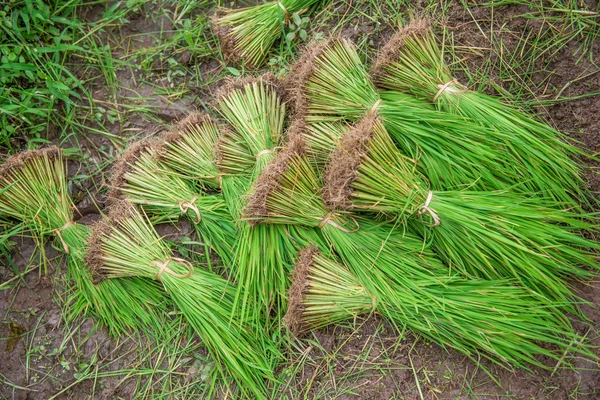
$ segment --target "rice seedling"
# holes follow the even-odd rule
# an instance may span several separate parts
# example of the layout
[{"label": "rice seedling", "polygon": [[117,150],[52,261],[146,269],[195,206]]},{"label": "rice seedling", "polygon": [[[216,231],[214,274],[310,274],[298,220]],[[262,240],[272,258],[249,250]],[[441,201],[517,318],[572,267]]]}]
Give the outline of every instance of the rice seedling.
[{"label": "rice seedling", "polygon": [[238,237],[234,248],[235,254],[233,258],[234,276],[238,286],[236,301],[239,305],[242,318],[265,317],[269,320],[272,312],[278,312],[285,309],[289,281],[288,277],[296,252],[296,240],[295,229],[279,225],[263,225],[254,227],[242,220],[242,208],[256,178],[274,157],[274,153],[282,141],[285,108],[278,93],[276,85],[268,75],[262,77],[235,81],[223,89],[219,97],[220,112],[231,125],[231,129],[223,131],[218,143],[218,166],[223,174],[222,181],[223,193],[231,208],[231,213],[238,222]]},{"label": "rice seedling", "polygon": [[237,61],[243,61],[248,67],[259,67],[263,64],[268,53],[274,42],[282,35],[284,26],[290,21],[295,13],[302,14],[320,1],[318,0],[278,0],[239,9],[218,9],[213,21],[215,31],[219,37],[223,51],[231,58]]},{"label": "rice seedling", "polygon": [[325,177],[324,197],[331,208],[381,213],[389,218],[409,223],[410,227],[432,245],[438,255],[452,268],[467,276],[489,279],[512,278],[521,285],[563,305],[568,311],[577,312],[577,307],[572,302],[577,300],[568,282],[568,278],[590,278],[598,268],[596,255],[590,249],[599,250],[599,245],[578,235],[577,231],[594,229],[592,225],[582,221],[577,214],[548,207],[552,203],[537,197],[526,197],[509,192],[447,191],[432,191],[424,178],[416,172],[415,163],[400,153],[389,136],[380,118],[373,112],[342,136],[341,143],[332,155]]},{"label": "rice seedling", "polygon": [[227,381],[234,379],[243,397],[267,399],[267,380],[275,381],[273,370],[280,356],[278,350],[268,336],[261,335],[235,318],[236,312],[234,307],[235,289],[233,285],[217,274],[193,266],[184,260],[174,256],[170,248],[157,234],[147,217],[128,202],[115,202],[111,208],[110,222],[102,221],[96,226],[89,241],[88,263],[98,275],[106,278],[141,277],[158,281],[170,295],[176,306],[203,341],[215,362],[218,373]]},{"label": "rice seedling", "polygon": [[114,166],[110,186],[109,198],[114,200],[121,198],[141,206],[148,214],[152,215],[154,222],[176,221],[182,216],[189,220],[208,246],[216,252],[226,266],[231,265],[231,259],[236,233],[227,205],[220,194],[205,194],[186,179],[172,173],[159,161],[162,153],[169,153],[169,151],[162,152],[163,141],[157,140],[139,142],[129,149]]},{"label": "rice seedling", "polygon": [[45,238],[54,236],[59,248],[67,254],[68,277],[74,284],[67,301],[67,321],[82,315],[92,316],[109,329],[110,333],[116,336],[131,330],[158,329],[161,325],[161,318],[168,308],[168,302],[162,293],[152,282],[137,278],[106,282],[94,286],[92,275],[85,263],[85,243],[89,232],[89,228],[74,221],[74,206],[67,191],[66,164],[61,151],[56,147],[49,147],[44,149],[28,151],[8,159],[0,168],[0,210],[3,215],[26,225],[42,247]]},{"label": "rice seedling", "polygon": [[[353,45],[348,40],[331,40],[325,43],[317,43],[307,49],[290,75],[290,86],[294,93],[299,115],[305,115],[308,123],[344,120],[358,120],[371,111],[376,111],[381,115],[387,130],[401,151],[416,162],[420,172],[427,175],[433,189],[437,190],[467,186],[475,190],[503,190],[508,189],[558,198],[556,207],[579,207],[569,195],[563,197],[561,193],[568,192],[568,184],[555,180],[554,176],[544,174],[544,169],[530,168],[518,155],[527,148],[528,144],[504,132],[484,127],[458,115],[437,111],[429,104],[410,95],[392,91],[379,93],[373,84]],[[521,148],[518,153],[513,152],[510,148]],[[545,149],[536,148],[539,153]]]},{"label": "rice seedling", "polygon": [[[589,349],[577,348],[576,342],[582,339],[558,319],[555,304],[543,302],[522,288],[511,286],[509,281],[458,280],[449,278],[441,284],[437,282],[417,281],[408,286],[392,284],[388,287],[395,293],[381,297],[363,285],[360,278],[343,265],[319,252],[316,248],[310,247],[303,250],[295,267],[294,276],[290,291],[289,307],[285,319],[286,324],[293,332],[298,333],[371,313],[377,313],[390,320],[395,326],[409,329],[432,341],[443,345],[449,344],[476,361],[481,352],[493,354],[493,359],[501,360],[515,366],[528,368],[528,364],[551,368],[539,361],[540,356],[546,356],[553,360],[560,360],[568,350],[591,356]],[[470,331],[472,324],[481,327],[480,331]],[[472,340],[482,347],[473,349]],[[486,341],[479,342],[479,335],[485,336]],[[395,296],[399,296],[402,302],[395,303]]]},{"label": "rice seedling", "polygon": [[[560,311],[561,302],[549,302],[546,298],[506,280],[469,280],[449,272],[430,251],[423,247],[422,240],[396,228],[371,223],[367,220],[352,217],[344,211],[331,211],[319,195],[323,185],[304,153],[303,143],[299,135],[291,135],[292,139],[267,168],[257,182],[255,195],[250,199],[246,209],[246,218],[254,223],[297,224],[319,229],[335,251],[370,294],[367,299],[385,307],[384,315],[393,315],[390,319],[398,330],[406,327],[439,344],[457,349],[475,361],[481,355],[498,363],[527,368],[528,364],[543,366],[535,357],[542,354],[559,359],[563,353],[553,353],[536,344],[538,340],[591,356],[590,351],[585,346],[580,349],[570,344],[575,336],[568,320]],[[523,314],[523,304],[528,304],[534,315],[539,309],[545,309],[545,320],[536,320],[536,316]]]},{"label": "rice seedling", "polygon": [[177,174],[182,178],[199,182],[206,190],[219,190],[220,174],[215,164],[215,148],[221,127],[208,115],[197,113],[192,113],[178,124],[176,128],[163,138],[165,142],[163,150],[160,152],[158,161]]},{"label": "rice seedling", "polygon": [[436,106],[438,110],[462,116],[494,131],[495,136],[502,138],[503,150],[508,152],[522,171],[522,180],[527,181],[526,186],[533,192],[542,191],[566,207],[579,208],[580,204],[591,199],[582,178],[581,168],[573,158],[588,156],[585,151],[570,143],[562,133],[516,108],[503,103],[497,98],[471,90],[457,81],[452,75],[429,22],[417,18],[391,37],[374,63],[373,74],[378,85],[384,88],[411,94]]}]

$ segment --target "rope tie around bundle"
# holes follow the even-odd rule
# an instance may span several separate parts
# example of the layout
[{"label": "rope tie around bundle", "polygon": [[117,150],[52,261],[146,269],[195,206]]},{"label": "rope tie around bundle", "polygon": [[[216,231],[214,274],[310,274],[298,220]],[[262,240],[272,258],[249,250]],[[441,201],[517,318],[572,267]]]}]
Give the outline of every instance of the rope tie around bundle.
[{"label": "rope tie around bundle", "polygon": [[189,209],[191,209],[196,214],[196,218],[197,218],[196,224],[200,223],[202,219],[201,215],[198,209],[195,204],[196,199],[197,200],[198,196],[194,196],[190,201],[181,201],[179,204],[179,208],[182,214],[186,214]]},{"label": "rope tie around bundle", "polygon": [[[171,257],[163,262],[157,261],[153,261],[151,264],[159,268],[156,276],[156,280],[160,281],[164,272],[176,278],[183,279],[190,277],[193,273],[193,267],[191,263],[183,259],[175,257]],[[188,272],[184,274],[178,274],[167,266],[173,261],[178,263],[183,266],[187,268]]]},{"label": "rope tie around bundle", "polygon": [[352,217],[349,218],[355,223],[356,227],[356,228],[352,230],[349,230],[336,223],[336,222],[331,220],[334,214],[334,211],[330,211],[320,222],[318,226],[319,229],[321,229],[327,224],[328,224],[342,231],[342,232],[349,233],[357,232],[360,228],[358,222]]},{"label": "rope tie around bundle", "polygon": [[[460,94],[468,92],[468,89],[464,85],[460,84],[456,78],[453,79],[443,84],[438,84],[438,91],[433,98],[433,103],[438,99],[440,95],[447,91],[451,94]],[[452,87],[452,85],[458,86],[459,88]]]},{"label": "rope tie around bundle", "polygon": [[419,207],[418,211],[418,215],[423,215],[424,213],[428,213],[431,217],[433,219],[434,223],[429,225],[429,227],[436,227],[440,225],[441,224],[441,220],[434,210],[429,207],[432,199],[433,197],[433,192],[429,190],[425,203],[421,206]]},{"label": "rope tie around bundle", "polygon": [[265,149],[256,154],[255,157],[257,160],[263,155],[268,154],[272,154],[274,151],[271,149]]},{"label": "rope tie around bundle", "polygon": [[60,239],[61,243],[66,254],[70,254],[70,250],[67,244],[63,238],[61,232],[65,229],[75,224],[73,221],[68,221],[60,228],[54,230],[55,235]]}]

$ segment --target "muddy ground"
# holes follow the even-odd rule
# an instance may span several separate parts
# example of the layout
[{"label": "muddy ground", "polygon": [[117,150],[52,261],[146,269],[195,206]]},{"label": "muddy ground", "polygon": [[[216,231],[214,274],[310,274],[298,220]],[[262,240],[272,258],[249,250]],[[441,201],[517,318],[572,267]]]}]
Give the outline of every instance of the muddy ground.
[{"label": "muddy ground", "polygon": [[[600,364],[574,359],[574,369],[565,369],[559,364],[554,372],[541,370],[509,372],[482,360],[480,368],[459,354],[419,340],[408,333],[401,338],[383,321],[375,316],[352,327],[327,329],[316,332],[299,344],[305,352],[295,355],[283,369],[289,372],[289,390],[282,391],[281,398],[331,398],[346,399],[437,398],[595,399],[600,398]],[[26,275],[16,289],[0,290],[0,339],[0,399],[47,399],[56,394],[58,399],[128,399],[134,397],[135,379],[123,379],[123,375],[86,380],[73,384],[90,365],[109,365],[109,370],[139,367],[136,338],[113,340],[102,330],[96,330],[92,321],[79,321],[80,327],[65,326],[60,306],[61,286],[60,273],[65,267],[57,252],[47,245],[47,256],[53,260],[48,276],[40,276],[37,270]],[[467,10],[459,4],[452,4],[447,11],[445,22],[457,45],[478,49],[461,54],[469,68],[476,69],[489,59],[491,35],[505,44],[507,51],[513,50],[522,31],[539,29],[542,22],[515,17],[527,11],[523,6],[501,7],[492,15],[488,7],[474,6]],[[149,83],[163,83],[163,78],[155,76],[153,82],[140,79],[135,70],[121,69],[116,75],[121,87],[117,95],[124,98],[135,92],[148,99],[142,104],[157,109],[152,118],[131,112],[125,120],[110,126],[111,132],[118,136],[137,134],[143,136],[162,131],[174,122],[211,101],[211,93],[219,84],[190,88],[186,95],[174,101],[156,93],[156,87]],[[573,55],[580,43],[572,42],[557,53],[539,60],[540,75],[533,74],[531,80],[540,84],[532,89],[538,99],[551,100],[559,93],[564,97],[575,97],[600,90],[600,75],[598,66],[588,58]],[[562,131],[581,141],[583,147],[593,152],[600,152],[600,96],[591,96],[538,108],[539,113]],[[599,347],[600,305],[600,282],[574,283],[583,298],[592,304],[583,308],[593,328],[576,322],[577,329]],[[141,9],[119,33],[132,46],[150,46],[154,34],[166,20],[145,18],[148,9]],[[368,42],[379,47],[392,30],[393,21],[376,24],[367,18],[358,18],[353,26],[341,29],[342,35],[360,41],[367,35],[372,35]],[[194,59],[183,53],[178,55],[185,63],[200,63],[199,70],[207,76],[217,76],[222,68],[221,63],[207,59]],[[27,239],[19,240],[14,257],[16,267],[25,271],[34,245]],[[513,84],[499,73],[502,62],[493,58],[488,79],[509,90]],[[103,207],[102,174],[86,183],[97,203]],[[102,157],[94,150],[101,146],[114,147],[108,138],[89,136],[94,145],[81,144],[95,157]],[[350,6],[339,0],[328,6],[335,15],[344,15]],[[589,187],[600,191],[600,177],[588,170]],[[86,221],[95,219],[91,199],[85,198],[78,206],[91,212]],[[100,86],[90,88],[96,99],[108,99],[108,91]],[[10,268],[0,268],[0,283],[15,276]],[[185,361],[178,369],[184,374],[194,370],[191,361]],[[82,18],[92,19],[101,13],[94,5]],[[127,46],[121,46],[113,56],[125,56]],[[11,331],[20,335],[16,342],[10,341]],[[112,43],[113,35],[108,30],[105,43]],[[595,54],[600,54],[600,42],[593,45]],[[496,383],[481,369],[488,368]],[[326,34],[328,27],[319,28]],[[588,163],[593,169],[598,163]]]}]

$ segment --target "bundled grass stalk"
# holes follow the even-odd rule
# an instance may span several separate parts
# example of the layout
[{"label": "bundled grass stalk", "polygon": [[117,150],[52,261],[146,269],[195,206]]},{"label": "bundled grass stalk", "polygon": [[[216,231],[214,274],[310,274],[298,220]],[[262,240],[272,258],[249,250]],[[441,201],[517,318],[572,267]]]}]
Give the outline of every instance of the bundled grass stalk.
[{"label": "bundled grass stalk", "polygon": [[390,218],[408,221],[412,228],[431,243],[437,254],[450,266],[465,275],[488,279],[512,278],[522,285],[564,306],[568,311],[577,312],[577,307],[570,302],[578,301],[566,279],[591,277],[595,274],[582,266],[597,271],[597,257],[590,249],[599,250],[599,245],[578,235],[577,231],[594,229],[591,225],[582,221],[577,214],[548,207],[552,203],[536,197],[531,198],[508,192],[446,191],[431,191],[425,179],[416,172],[415,164],[402,155],[396,148],[379,117],[373,112],[345,134],[340,145],[333,153],[325,177],[324,197],[330,206],[347,210],[351,209],[384,214]]},{"label": "bundled grass stalk", "polygon": [[566,207],[579,208],[580,204],[590,199],[579,164],[572,158],[582,156],[587,157],[586,152],[566,140],[565,136],[547,124],[540,122],[514,107],[504,104],[498,99],[469,89],[460,83],[453,77],[428,21],[418,19],[413,21],[390,38],[375,62],[373,72],[377,84],[384,88],[409,93],[425,101],[434,103],[439,110],[463,116],[471,120],[495,131],[503,140],[505,151],[509,152],[524,172],[523,179],[532,181],[526,185],[533,191],[543,190]]},{"label": "bundled grass stalk", "polygon": [[[535,357],[542,354],[559,360],[563,355],[562,351],[555,353],[537,345],[537,341],[556,344],[564,351],[572,350],[592,357],[588,347],[577,348],[570,343],[578,338],[572,331],[569,320],[560,312],[560,303],[554,303],[507,280],[466,280],[462,277],[448,274],[448,270],[427,250],[423,248],[421,240],[409,234],[381,228],[364,220],[351,221],[349,216],[343,212],[331,212],[319,196],[322,185],[304,153],[300,141],[296,142],[297,135],[292,135],[292,141],[258,179],[255,191],[247,206],[247,218],[255,223],[296,224],[319,228],[333,248],[375,301],[374,309],[381,305],[384,314],[400,329],[406,327],[439,344],[457,349],[475,361],[480,355],[500,364],[523,367],[530,365],[544,366]],[[535,313],[544,309],[544,321],[536,319]],[[340,309],[334,306],[333,314]]]},{"label": "bundled grass stalk", "polygon": [[[433,189],[457,188],[467,186],[477,190],[503,190],[508,188],[527,193],[550,193],[559,197],[569,184],[556,181],[554,176],[547,175],[541,167],[529,165],[521,156],[521,150],[514,152],[513,148],[525,148],[527,143],[498,130],[487,128],[460,116],[434,110],[432,106],[409,95],[391,91],[380,94],[375,88],[352,43],[347,40],[332,40],[328,42],[315,44],[308,48],[291,73],[290,87],[294,93],[299,115],[306,115],[309,123],[340,120],[358,120],[371,111],[376,110],[383,118],[386,127],[396,144],[403,153],[416,161],[420,171],[427,174]],[[538,148],[532,151],[540,152],[542,159],[544,149]],[[571,200],[568,205],[574,206]]]},{"label": "bundled grass stalk", "polygon": [[278,350],[268,337],[259,335],[230,316],[235,315],[234,304],[235,287],[218,275],[193,266],[184,260],[174,257],[169,247],[158,235],[147,218],[127,202],[114,203],[111,212],[111,223],[103,221],[96,227],[89,241],[88,262],[96,273],[107,278],[140,277],[158,280],[171,297],[174,303],[201,338],[215,361],[218,371],[227,381],[232,377],[244,398],[267,399],[267,380],[275,380],[273,370],[279,356]]},{"label": "bundled grass stalk", "polygon": [[[286,324],[293,332],[298,333],[356,317],[362,314],[379,313],[397,326],[406,327],[437,343],[448,341],[461,351],[468,352],[473,334],[486,336],[489,342],[482,342],[484,347],[468,354],[472,359],[480,350],[495,353],[503,360],[524,368],[527,364],[540,365],[539,355],[547,356],[554,360],[561,360],[564,351],[582,351],[572,344],[581,339],[556,318],[557,310],[553,304],[545,305],[525,290],[512,286],[506,281],[489,282],[478,280],[466,281],[448,280],[444,286],[432,284],[409,288],[392,285],[391,289],[401,293],[403,302],[396,305],[393,300],[394,296],[379,297],[361,284],[360,279],[344,266],[322,254],[315,247],[304,249],[295,268],[294,277],[291,287],[289,307],[285,319]],[[468,328],[472,323],[484,328],[479,332],[471,332]],[[589,355],[589,349],[583,349],[583,354]],[[454,331],[448,331],[448,326],[453,326]],[[432,308],[430,302],[436,305]]]},{"label": "bundled grass stalk", "polygon": [[258,67],[263,64],[269,51],[276,39],[282,35],[284,26],[291,20],[294,13],[302,14],[321,0],[278,0],[239,9],[219,9],[213,19],[216,33],[220,40],[222,48],[227,57],[239,62],[243,62],[250,67]]},{"label": "bundled grass stalk", "polygon": [[176,128],[164,137],[165,145],[159,155],[159,161],[169,169],[176,172],[182,178],[200,182],[206,190],[220,190],[220,174],[215,163],[215,148],[221,127],[208,115],[197,113],[192,113],[178,124]]},{"label": "bundled grass stalk", "polygon": [[231,125],[231,129],[223,131],[218,143],[218,165],[222,173],[222,188],[234,219],[239,220],[238,233],[233,264],[235,280],[239,284],[236,300],[240,307],[241,316],[245,319],[266,317],[270,319],[272,311],[278,312],[285,309],[289,281],[288,277],[296,251],[294,228],[265,225],[253,227],[242,220],[242,208],[256,178],[273,158],[276,147],[280,145],[282,137],[285,108],[278,93],[278,88],[269,75],[258,78],[251,78],[232,82],[221,91],[219,98],[220,112]]},{"label": "bundled grass stalk", "polygon": [[93,316],[109,329],[110,333],[116,336],[132,329],[146,332],[149,327],[159,331],[161,324],[161,317],[168,307],[168,303],[162,293],[152,282],[137,278],[102,283],[94,286],[92,275],[85,263],[85,244],[90,228],[73,221],[73,211],[75,207],[68,195],[66,173],[66,163],[58,147],[49,147],[41,150],[28,151],[8,159],[0,168],[0,210],[2,214],[26,225],[42,247],[44,238],[54,236],[59,248],[67,254],[68,277],[75,283],[67,300],[68,320],[82,315]]},{"label": "bundled grass stalk", "polygon": [[170,172],[159,161],[160,155],[165,153],[162,149],[162,140],[139,142],[131,147],[114,166],[110,186],[109,198],[113,200],[121,198],[141,206],[148,214],[152,215],[155,222],[176,221],[182,216],[186,218],[192,223],[199,235],[203,238],[210,248],[214,249],[226,266],[231,265],[231,259],[236,233],[227,205],[220,194],[204,194],[186,179]]}]

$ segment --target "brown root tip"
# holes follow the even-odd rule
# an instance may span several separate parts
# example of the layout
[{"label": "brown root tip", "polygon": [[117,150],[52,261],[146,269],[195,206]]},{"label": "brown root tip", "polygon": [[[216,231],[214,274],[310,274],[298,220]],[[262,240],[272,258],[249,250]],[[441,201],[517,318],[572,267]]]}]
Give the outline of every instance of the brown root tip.
[{"label": "brown root tip", "polygon": [[111,170],[111,176],[108,182],[109,191],[107,197],[107,203],[111,204],[123,199],[121,191],[126,183],[126,174],[131,170],[130,166],[138,160],[142,153],[147,153],[158,159],[162,153],[164,141],[159,139],[147,139],[136,142],[127,148],[127,149],[114,164]]},{"label": "brown root tip", "polygon": [[378,118],[376,112],[371,112],[344,134],[340,145],[333,152],[329,160],[331,160],[324,173],[324,184],[322,196],[327,206],[333,209],[337,209],[348,210],[352,208],[351,196],[352,194],[352,183],[356,180],[358,172],[357,171],[360,164],[367,151],[368,144],[373,135],[374,130],[374,126]]},{"label": "brown root tip", "polygon": [[112,227],[105,218],[97,222],[92,226],[92,230],[88,237],[86,247],[86,264],[91,273],[94,284],[97,284],[106,278],[102,268],[104,264],[103,256],[102,243],[103,238],[111,233]]},{"label": "brown root tip", "polygon": [[393,35],[389,39],[382,48],[378,56],[375,60],[371,69],[371,74],[375,81],[379,81],[385,72],[386,67],[398,59],[405,40],[410,37],[421,36],[427,34],[431,29],[431,23],[429,19],[423,18],[416,18],[406,25]]},{"label": "brown root tip", "polygon": [[308,103],[306,93],[306,84],[313,74],[316,67],[316,61],[321,55],[326,48],[330,46],[335,39],[331,38],[317,41],[315,40],[311,41],[302,51],[300,58],[292,65],[290,70],[284,83],[288,93],[287,99],[293,104],[294,114],[297,118],[304,118],[308,112]]},{"label": "brown root tip", "polygon": [[14,171],[21,168],[32,159],[43,158],[53,159],[62,155],[61,149],[56,146],[50,146],[40,149],[28,150],[7,158],[5,162],[0,165],[0,178],[3,177],[8,178],[12,173]]},{"label": "brown root tip", "polygon": [[222,99],[229,96],[232,92],[243,89],[245,87],[252,84],[259,83],[264,84],[274,91],[282,99],[284,99],[286,95],[282,81],[270,72],[257,76],[249,76],[238,78],[229,77],[225,79],[225,83],[216,91],[216,98],[219,103]]},{"label": "brown root tip", "polygon": [[262,219],[268,216],[268,212],[267,201],[272,191],[279,187],[281,177],[288,171],[290,160],[306,153],[304,138],[299,135],[293,134],[289,136],[289,140],[287,144],[267,166],[257,179],[244,211],[244,216],[252,226],[260,223]]},{"label": "brown root tip", "polygon": [[309,272],[310,268],[314,263],[314,257],[321,253],[315,246],[311,246],[299,251],[298,260],[294,268],[291,285],[289,291],[288,309],[283,319],[285,325],[295,336],[308,327],[303,326],[303,317],[304,307],[303,302],[306,292],[309,288],[310,284],[309,277]]}]

